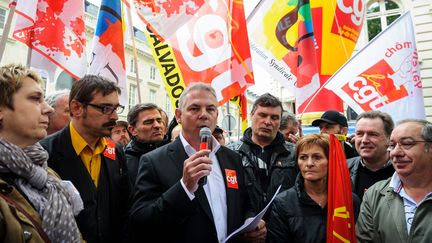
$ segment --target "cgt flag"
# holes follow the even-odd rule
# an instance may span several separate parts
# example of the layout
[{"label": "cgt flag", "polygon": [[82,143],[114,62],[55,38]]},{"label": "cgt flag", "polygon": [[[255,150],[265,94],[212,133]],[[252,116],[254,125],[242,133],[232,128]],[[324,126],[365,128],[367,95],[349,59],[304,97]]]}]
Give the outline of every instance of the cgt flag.
[{"label": "cgt flag", "polygon": [[[85,26],[83,18],[84,12],[84,2],[71,0],[21,0],[16,2],[16,9],[17,17],[15,29],[13,34],[14,38],[23,43],[33,50],[31,66],[51,71],[53,70],[53,64],[61,68],[76,79],[82,78],[86,71],[87,63],[85,49],[86,41],[85,30]],[[42,56],[37,63],[33,60],[35,55]]]},{"label": "cgt flag", "polygon": [[210,3],[205,2],[185,25],[178,24],[176,32],[165,41],[161,41],[148,25],[151,45],[162,76],[165,81],[168,93],[174,102],[186,86],[196,82],[202,82],[210,84],[215,89],[219,106],[225,103],[232,98],[243,93],[249,85],[254,84],[251,59],[245,18],[242,0],[215,0]]},{"label": "cgt flag", "polygon": [[165,1],[143,0],[133,0],[139,18],[149,27],[150,31],[161,39],[167,39],[181,26],[185,24],[194,17],[201,7],[211,0],[173,0]]},{"label": "cgt flag", "polygon": [[90,74],[101,75],[117,83],[121,90],[120,103],[124,105],[128,103],[127,95],[124,50],[124,36],[123,25],[122,4],[120,0],[103,0],[101,4],[95,34],[93,41],[93,50],[89,59],[90,66],[89,71]]},{"label": "cgt flag", "polygon": [[327,216],[327,222],[326,243],[352,242],[356,243],[355,232],[354,217],[353,202],[350,177],[344,152],[340,141],[332,133],[330,136],[329,158],[328,169],[328,193]]},{"label": "cgt flag", "polygon": [[408,11],[398,19],[376,37],[346,63],[328,82],[325,87],[334,92],[351,107],[358,113],[373,110],[378,110],[386,112],[392,115],[393,120],[398,121],[407,118],[414,118],[425,119],[425,112],[419,63],[411,15]]}]

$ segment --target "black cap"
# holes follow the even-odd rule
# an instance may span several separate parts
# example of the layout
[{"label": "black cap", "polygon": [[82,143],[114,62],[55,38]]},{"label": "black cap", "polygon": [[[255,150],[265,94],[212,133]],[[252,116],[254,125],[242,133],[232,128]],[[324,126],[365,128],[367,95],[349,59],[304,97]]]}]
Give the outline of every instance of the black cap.
[{"label": "black cap", "polygon": [[215,134],[220,133],[222,134],[224,132],[223,129],[216,125],[215,129],[214,129],[213,133],[217,133]]},{"label": "black cap", "polygon": [[315,120],[312,122],[312,126],[316,126],[317,127],[323,122],[325,122],[331,124],[339,124],[343,126],[344,127],[348,127],[347,118],[339,112],[335,110],[329,110],[325,112],[324,112],[320,119]]}]

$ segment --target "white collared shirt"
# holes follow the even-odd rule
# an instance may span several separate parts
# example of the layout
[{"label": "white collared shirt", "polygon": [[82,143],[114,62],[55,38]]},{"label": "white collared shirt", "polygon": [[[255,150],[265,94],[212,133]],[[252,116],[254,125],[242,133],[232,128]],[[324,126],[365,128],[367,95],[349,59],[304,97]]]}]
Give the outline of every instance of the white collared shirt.
[{"label": "white collared shirt", "polygon": [[396,171],[393,175],[389,184],[389,187],[403,199],[405,215],[406,223],[408,234],[410,233],[411,226],[417,209],[423,202],[432,197],[432,192],[429,192],[422,201],[417,204],[415,200],[410,197],[406,192],[403,187],[403,185]]},{"label": "white collared shirt", "polygon": [[[209,156],[212,161],[212,169],[210,173],[207,177],[207,183],[203,187],[211,209],[217,231],[218,241],[223,242],[227,235],[227,208],[226,191],[224,179],[220,165],[218,160],[216,156],[216,153],[220,147],[220,145],[214,137],[212,137],[212,149]],[[179,136],[183,146],[186,152],[189,157],[196,153],[196,151],[186,140],[180,132]],[[188,191],[182,180],[180,180],[181,185],[192,201],[195,197],[194,194]]]}]

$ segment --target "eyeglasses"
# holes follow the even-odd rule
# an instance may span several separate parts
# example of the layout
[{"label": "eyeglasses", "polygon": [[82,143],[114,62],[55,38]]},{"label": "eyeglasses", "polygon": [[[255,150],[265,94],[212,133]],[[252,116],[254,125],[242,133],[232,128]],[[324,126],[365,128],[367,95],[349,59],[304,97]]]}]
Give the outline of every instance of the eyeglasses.
[{"label": "eyeglasses", "polygon": [[388,144],[387,151],[393,151],[396,147],[396,145],[399,145],[399,147],[406,151],[407,150],[411,149],[413,147],[418,143],[427,143],[431,141],[419,140],[402,140],[402,141],[394,143],[395,142],[391,142]]},{"label": "eyeglasses", "polygon": [[114,106],[108,105],[99,105],[88,103],[87,105],[98,109],[104,114],[110,115],[113,114],[114,111],[116,111],[116,113],[121,113],[123,112],[125,107],[121,105]]}]

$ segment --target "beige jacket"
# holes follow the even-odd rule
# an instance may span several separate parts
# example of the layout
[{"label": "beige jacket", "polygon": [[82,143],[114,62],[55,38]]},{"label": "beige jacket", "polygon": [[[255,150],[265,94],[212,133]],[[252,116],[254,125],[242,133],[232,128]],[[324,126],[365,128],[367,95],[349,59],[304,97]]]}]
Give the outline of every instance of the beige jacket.
[{"label": "beige jacket", "polygon": [[[43,238],[39,234],[32,222],[19,210],[14,206],[10,204],[2,197],[0,197],[0,242],[17,242],[15,243],[24,242],[34,243],[39,242],[44,242]],[[14,201],[31,216],[34,222],[38,223],[41,228],[41,219],[39,215],[26,199],[15,187],[0,179],[0,193],[6,196]]]}]

